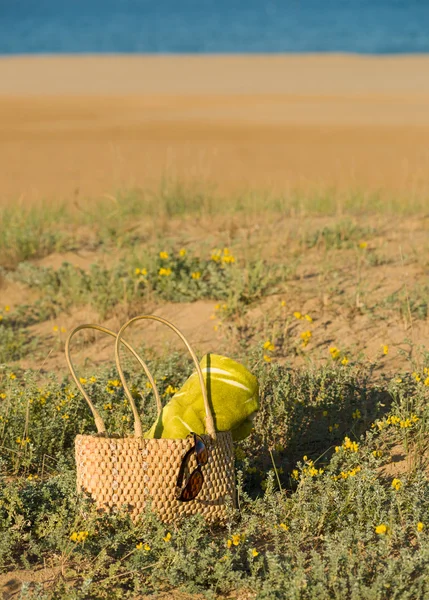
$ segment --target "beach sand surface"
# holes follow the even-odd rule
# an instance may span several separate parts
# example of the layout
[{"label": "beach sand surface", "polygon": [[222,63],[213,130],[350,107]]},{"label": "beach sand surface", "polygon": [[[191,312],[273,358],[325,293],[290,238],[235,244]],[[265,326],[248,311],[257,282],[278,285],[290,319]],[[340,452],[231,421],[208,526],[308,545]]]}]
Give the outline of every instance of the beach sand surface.
[{"label": "beach sand surface", "polygon": [[99,197],[128,187],[155,188],[162,178],[213,184],[223,193],[255,189],[279,192],[328,188],[380,191],[418,195],[429,193],[429,56],[367,57],[340,55],[206,56],[102,56],[2,57],[0,63],[0,204],[47,199],[54,201]]}]

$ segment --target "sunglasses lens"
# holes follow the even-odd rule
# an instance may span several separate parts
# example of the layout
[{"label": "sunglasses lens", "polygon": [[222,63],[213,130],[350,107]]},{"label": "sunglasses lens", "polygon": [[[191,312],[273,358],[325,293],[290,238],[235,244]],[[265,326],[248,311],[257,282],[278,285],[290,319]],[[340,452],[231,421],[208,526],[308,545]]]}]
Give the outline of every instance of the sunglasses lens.
[{"label": "sunglasses lens", "polygon": [[198,495],[201,490],[204,480],[202,473],[197,469],[191,475],[187,483],[180,496],[180,500],[186,502],[194,499]]},{"label": "sunglasses lens", "polygon": [[195,450],[197,458],[197,460],[200,465],[204,465],[207,464],[208,460],[208,453],[207,448],[202,439],[202,438],[197,435],[195,435]]}]

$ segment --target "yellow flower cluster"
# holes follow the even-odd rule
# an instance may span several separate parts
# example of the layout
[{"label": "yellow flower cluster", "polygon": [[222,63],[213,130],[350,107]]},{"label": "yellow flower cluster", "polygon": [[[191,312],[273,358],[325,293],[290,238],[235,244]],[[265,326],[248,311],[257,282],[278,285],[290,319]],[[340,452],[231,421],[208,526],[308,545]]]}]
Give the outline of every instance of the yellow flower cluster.
[{"label": "yellow flower cluster", "polygon": [[169,543],[171,540],[172,536],[170,532],[167,532],[166,536],[163,538],[164,542]]},{"label": "yellow flower cluster", "polygon": [[160,268],[159,271],[159,276],[165,276],[167,277],[171,275],[172,271],[170,268]]},{"label": "yellow flower cluster", "polygon": [[159,254],[160,258],[164,260],[169,258],[169,254],[167,252],[163,251],[162,250]]},{"label": "yellow flower cluster", "polygon": [[300,336],[302,340],[302,346],[305,347],[307,346],[312,336],[312,332],[308,330],[301,333]]},{"label": "yellow flower cluster", "polygon": [[172,385],[168,385],[164,393],[164,396],[168,395],[172,395],[179,391],[179,388],[173,387]]},{"label": "yellow flower cluster", "polygon": [[401,489],[402,485],[402,483],[400,479],[394,478],[392,481],[392,488],[397,491]]},{"label": "yellow flower cluster", "polygon": [[372,424],[372,428],[377,427],[380,431],[388,426],[392,425],[395,426],[399,426],[399,428],[409,428],[413,426],[419,419],[416,414],[412,414],[409,418],[403,419],[396,415],[392,415],[387,418],[383,420],[379,420]]},{"label": "yellow flower cluster", "polygon": [[151,549],[150,545],[147,543],[143,544],[143,542],[139,542],[141,543],[136,544],[136,549],[139,550],[143,550],[147,552],[149,552]]},{"label": "yellow flower cluster", "polygon": [[299,320],[306,320],[310,323],[314,322],[311,316],[307,314],[303,315],[301,312],[297,311],[296,310],[293,314],[294,317]]},{"label": "yellow flower cluster", "polygon": [[418,522],[416,527],[418,532],[422,532],[424,528],[424,523],[422,522]]},{"label": "yellow flower cluster", "polygon": [[115,391],[115,389],[120,388],[122,385],[121,381],[117,379],[113,379],[115,380],[108,380],[107,385],[105,389],[108,393],[113,394]]},{"label": "yellow flower cluster", "polygon": [[[308,477],[315,477],[323,474],[324,470],[320,468],[318,469],[314,466],[314,462],[306,456],[303,457],[306,466],[302,469],[301,478]],[[292,470],[292,478],[299,480],[299,473],[297,469]]]},{"label": "yellow flower cluster", "polygon": [[355,453],[359,451],[359,445],[356,441],[352,442],[349,437],[345,436],[342,446],[336,446],[334,451],[338,452],[341,450],[347,451]]},{"label": "yellow flower cluster", "polygon": [[263,347],[264,349],[269,351],[271,352],[275,350],[275,347],[273,343],[269,340],[268,339],[265,343],[264,341]]},{"label": "yellow flower cluster", "polygon": [[222,253],[221,249],[217,249],[212,252],[211,259],[212,261],[225,264],[230,264],[235,263],[235,258],[231,253],[229,249],[230,248],[224,248]]},{"label": "yellow flower cluster", "polygon": [[243,534],[235,534],[229,539],[228,539],[226,544],[228,548],[231,548],[233,545],[236,546],[245,541],[245,535]]},{"label": "yellow flower cluster", "polygon": [[423,370],[423,374],[421,376],[418,372],[413,372],[412,375],[413,379],[418,383],[422,381],[422,382],[425,386],[429,387],[429,367],[425,367]]},{"label": "yellow flower cluster", "polygon": [[[275,345],[269,340],[266,340],[263,345],[262,348],[268,352],[274,352],[276,349]],[[268,354],[264,352],[263,357],[264,361],[268,363],[272,361],[272,357]]]},{"label": "yellow flower cluster", "polygon": [[31,442],[29,437],[24,438],[18,437],[16,439],[16,443],[22,446],[24,446]]},{"label": "yellow flower cluster", "polygon": [[181,250],[180,248],[179,255],[179,256],[183,258],[185,256],[186,256],[187,251],[185,250],[187,249],[182,248]]},{"label": "yellow flower cluster", "polygon": [[340,357],[340,351],[337,347],[333,346],[335,347],[330,347],[329,350],[331,357],[334,360],[338,360]]},{"label": "yellow flower cluster", "polygon": [[389,533],[390,532],[390,528],[386,525],[385,524],[381,524],[375,527],[375,533],[379,535],[384,535]]},{"label": "yellow flower cluster", "polygon": [[348,477],[352,477],[356,476],[357,473],[361,471],[361,468],[362,467],[358,466],[348,471],[343,471],[338,475],[333,477],[334,480],[344,479],[344,480],[348,478]]},{"label": "yellow flower cluster", "polygon": [[70,540],[71,540],[76,543],[83,543],[87,538],[90,532],[86,531],[80,531],[78,532],[73,532],[70,536]]},{"label": "yellow flower cluster", "polygon": [[138,276],[146,276],[147,274],[147,269],[145,268],[136,268],[135,271],[135,275]]},{"label": "yellow flower cluster", "polygon": [[359,409],[356,409],[352,414],[352,418],[356,420],[361,418],[361,413]]},{"label": "yellow flower cluster", "polygon": [[201,272],[197,271],[198,272],[192,272],[191,275],[192,279],[197,280],[201,278]]}]

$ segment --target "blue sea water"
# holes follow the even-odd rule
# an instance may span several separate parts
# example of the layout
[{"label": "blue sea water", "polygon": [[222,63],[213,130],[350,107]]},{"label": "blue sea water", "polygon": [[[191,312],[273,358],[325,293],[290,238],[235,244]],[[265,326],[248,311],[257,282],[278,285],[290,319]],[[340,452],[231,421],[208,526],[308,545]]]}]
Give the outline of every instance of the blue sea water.
[{"label": "blue sea water", "polygon": [[429,0],[0,0],[0,54],[44,53],[267,53],[290,52],[343,52],[381,54],[429,52]]}]

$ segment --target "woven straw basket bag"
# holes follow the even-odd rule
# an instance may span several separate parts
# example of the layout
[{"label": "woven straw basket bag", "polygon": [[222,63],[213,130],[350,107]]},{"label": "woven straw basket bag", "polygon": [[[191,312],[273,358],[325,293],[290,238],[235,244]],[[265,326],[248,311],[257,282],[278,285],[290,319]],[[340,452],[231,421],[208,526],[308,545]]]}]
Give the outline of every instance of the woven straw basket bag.
[{"label": "woven straw basket bag", "polygon": [[[227,502],[235,504],[235,478],[233,444],[231,432],[215,432],[214,420],[201,369],[195,353],[184,336],[174,325],[159,317],[150,315],[142,315],[132,319],[122,327],[118,334],[97,325],[80,325],[71,332],[66,342],[66,359],[74,381],[91,409],[98,433],[93,435],[77,435],[75,442],[75,452],[77,471],[77,489],[89,493],[99,509],[114,510],[126,505],[134,520],[144,509],[149,499],[152,508],[164,522],[171,523],[185,516],[200,513],[210,522],[224,522],[227,514]],[[194,444],[193,438],[181,439],[145,439],[142,435],[142,423],[121,366],[119,352],[121,343],[134,355],[146,373],[155,395],[159,415],[162,409],[160,398],[153,378],[147,366],[130,345],[122,337],[127,327],[137,321],[146,319],[154,320],[171,328],[184,342],[193,359],[199,378],[205,407],[207,435],[201,435],[208,450],[208,462],[203,468],[204,482],[201,490],[196,498],[188,502],[182,502],[176,499],[176,481],[184,455]],[[116,362],[123,388],[132,409],[134,420],[134,436],[123,438],[107,433],[102,418],[80,382],[70,358],[70,340],[81,329],[95,329],[116,338],[115,349]],[[192,453],[188,464],[189,474],[197,467],[196,453]]]}]

